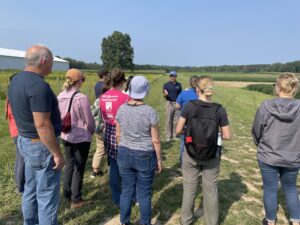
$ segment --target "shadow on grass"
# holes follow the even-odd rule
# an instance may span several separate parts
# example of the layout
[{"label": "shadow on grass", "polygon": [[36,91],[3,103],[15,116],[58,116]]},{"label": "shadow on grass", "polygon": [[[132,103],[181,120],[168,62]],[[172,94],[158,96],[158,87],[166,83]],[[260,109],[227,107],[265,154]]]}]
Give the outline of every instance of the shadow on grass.
[{"label": "shadow on grass", "polygon": [[224,179],[219,181],[219,192],[220,212],[220,223],[222,224],[227,216],[228,213],[231,206],[236,202],[240,200],[243,194],[247,193],[248,190],[246,185],[243,183],[240,175],[236,173],[232,173],[229,175],[229,179]]},{"label": "shadow on grass", "polygon": [[165,168],[162,173],[158,175],[153,186],[153,192],[156,193],[160,192],[157,199],[154,195],[153,204],[153,218],[157,216],[159,220],[164,221],[168,221],[177,210],[180,209],[181,205],[183,189],[182,186],[182,182],[180,178],[181,172],[177,164],[170,168]]}]

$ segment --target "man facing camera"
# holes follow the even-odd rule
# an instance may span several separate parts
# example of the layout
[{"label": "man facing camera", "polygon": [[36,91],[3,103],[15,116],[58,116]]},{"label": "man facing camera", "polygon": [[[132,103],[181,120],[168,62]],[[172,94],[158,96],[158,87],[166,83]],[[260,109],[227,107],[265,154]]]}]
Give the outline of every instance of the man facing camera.
[{"label": "man facing camera", "polygon": [[176,100],[178,96],[181,92],[182,91],[182,87],[180,83],[175,79],[177,79],[177,75],[176,71],[171,71],[169,75],[170,76],[170,80],[166,83],[164,84],[163,89],[163,95],[166,99],[166,107],[165,105],[166,113],[166,120],[165,127],[166,137],[166,141],[169,141],[176,138],[176,133],[175,131],[177,122],[179,118],[179,111],[176,107]]}]

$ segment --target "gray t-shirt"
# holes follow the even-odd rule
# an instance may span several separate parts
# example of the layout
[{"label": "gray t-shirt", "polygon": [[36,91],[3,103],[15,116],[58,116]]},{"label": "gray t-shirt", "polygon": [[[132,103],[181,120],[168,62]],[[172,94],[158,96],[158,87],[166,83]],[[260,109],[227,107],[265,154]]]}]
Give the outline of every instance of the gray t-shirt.
[{"label": "gray t-shirt", "polygon": [[155,126],[158,122],[158,116],[155,110],[151,107],[147,105],[134,105],[123,104],[117,111],[116,119],[119,124],[121,128],[121,132],[120,145],[133,150],[148,151],[154,151],[154,147],[152,142],[151,133],[151,126]]}]

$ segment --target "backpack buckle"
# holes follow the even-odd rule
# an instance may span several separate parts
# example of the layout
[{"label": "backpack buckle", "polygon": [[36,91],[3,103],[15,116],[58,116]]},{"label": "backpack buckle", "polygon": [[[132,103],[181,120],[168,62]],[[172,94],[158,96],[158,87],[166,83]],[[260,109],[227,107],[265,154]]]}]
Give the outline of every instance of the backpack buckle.
[{"label": "backpack buckle", "polygon": [[188,143],[192,143],[192,136],[188,136],[185,138],[185,142]]}]

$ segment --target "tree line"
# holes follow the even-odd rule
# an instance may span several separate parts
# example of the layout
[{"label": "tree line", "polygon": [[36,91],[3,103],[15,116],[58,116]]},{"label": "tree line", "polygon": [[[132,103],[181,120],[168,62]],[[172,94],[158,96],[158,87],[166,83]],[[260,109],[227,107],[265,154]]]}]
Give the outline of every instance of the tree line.
[{"label": "tree line", "polygon": [[[282,63],[267,64],[245,65],[233,65],[211,66],[207,66],[195,67],[185,66],[183,67],[179,66],[153,65],[147,64],[139,65],[135,64],[131,70],[159,70],[167,72],[173,70],[191,72],[241,72],[248,73],[271,72],[291,72],[300,73],[300,61],[292,61],[294,62]],[[104,66],[95,62],[93,63],[87,63],[83,61],[76,60],[68,57],[62,59],[69,61],[70,65],[70,68],[75,68],[89,70],[98,70],[105,67]]]}]

